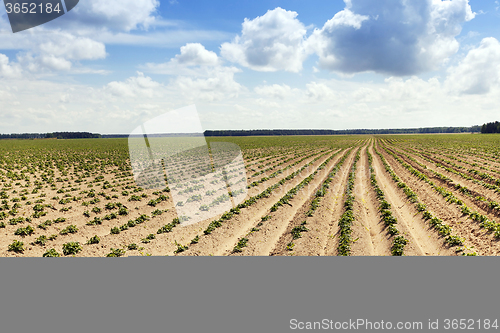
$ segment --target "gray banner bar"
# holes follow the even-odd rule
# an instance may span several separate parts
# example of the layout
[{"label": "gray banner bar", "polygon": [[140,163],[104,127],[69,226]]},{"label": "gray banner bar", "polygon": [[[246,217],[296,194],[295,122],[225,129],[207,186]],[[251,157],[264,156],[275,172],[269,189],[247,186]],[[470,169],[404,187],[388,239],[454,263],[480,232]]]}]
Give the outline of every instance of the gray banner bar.
[{"label": "gray banner bar", "polygon": [[370,257],[352,258],[324,257],[240,257],[236,258],[208,257],[140,257],[136,258],[46,258],[0,258],[0,276],[1,294],[0,319],[2,332],[190,332],[279,332],[302,331],[290,328],[298,323],[321,322],[325,319],[340,323],[361,319],[372,322],[423,322],[423,331],[428,331],[429,321],[439,320],[439,331],[444,331],[444,319],[486,320],[494,320],[500,317],[498,279],[499,267],[497,258],[467,257],[398,258]]}]

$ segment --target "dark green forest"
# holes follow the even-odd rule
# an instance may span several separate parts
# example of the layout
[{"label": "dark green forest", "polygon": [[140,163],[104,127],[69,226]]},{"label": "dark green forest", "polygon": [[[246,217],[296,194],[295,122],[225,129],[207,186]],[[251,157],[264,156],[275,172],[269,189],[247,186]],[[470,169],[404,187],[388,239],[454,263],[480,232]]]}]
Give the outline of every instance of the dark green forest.
[{"label": "dark green forest", "polygon": [[313,129],[295,130],[278,129],[266,130],[208,130],[204,132],[205,136],[270,136],[293,135],[338,135],[379,134],[410,134],[445,133],[457,133],[480,132],[481,128],[480,126],[473,126],[471,127],[442,127],[398,129],[363,129],[341,130],[311,130]]},{"label": "dark green forest", "polygon": [[54,132],[52,133],[31,133],[9,134],[0,134],[0,139],[44,139],[48,138],[65,139],[69,139],[92,138],[99,138],[103,137],[99,134],[95,134],[87,132]]},{"label": "dark green forest", "polygon": [[497,121],[488,123],[482,125],[481,129],[481,133],[485,133],[483,134],[490,133],[500,133],[500,122]]}]

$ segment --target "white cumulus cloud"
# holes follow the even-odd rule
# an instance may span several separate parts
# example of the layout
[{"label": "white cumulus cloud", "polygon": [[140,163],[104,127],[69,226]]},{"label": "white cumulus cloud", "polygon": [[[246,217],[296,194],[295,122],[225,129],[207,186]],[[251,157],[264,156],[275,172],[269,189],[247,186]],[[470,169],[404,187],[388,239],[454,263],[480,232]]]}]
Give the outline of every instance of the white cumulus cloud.
[{"label": "white cumulus cloud", "polygon": [[200,68],[194,69],[191,67],[211,67],[218,66],[220,63],[219,58],[215,52],[207,50],[205,48],[201,43],[188,43],[180,48],[180,53],[165,63],[148,63],[140,67],[144,70],[158,74],[165,74],[178,75],[182,74],[187,75],[199,75],[203,73],[203,69],[200,72]]},{"label": "white cumulus cloud", "polygon": [[219,101],[236,97],[244,88],[234,80],[234,73],[241,71],[234,67],[215,67],[207,71],[207,78],[199,77],[180,76],[168,87],[174,90],[179,91],[187,101],[194,101],[198,100],[210,102]]},{"label": "white cumulus cloud", "polygon": [[167,87],[170,92],[178,93],[178,96],[182,96],[188,101],[203,101],[208,102],[219,101],[236,97],[244,88],[234,80],[234,74],[242,71],[234,67],[222,66],[220,59],[215,52],[207,50],[201,43],[188,43],[180,48],[180,53],[165,63],[150,63],[140,66],[141,70],[157,74],[175,75],[176,76]]},{"label": "white cumulus cloud", "polygon": [[144,75],[142,72],[137,72],[137,76],[128,78],[124,81],[114,81],[107,84],[104,90],[114,95],[120,97],[152,97],[158,95],[161,84]]},{"label": "white cumulus cloud", "polygon": [[106,27],[108,29],[115,30],[128,31],[142,27],[146,28],[155,21],[155,13],[160,4],[159,0],[87,0],[85,1],[80,1],[78,5],[72,10],[73,13],[71,18],[72,24],[82,24],[87,27],[92,26],[100,28]]},{"label": "white cumulus cloud", "polygon": [[355,29],[360,29],[362,22],[369,19],[369,17],[365,15],[359,15],[354,13],[347,8],[335,14],[334,17],[325,24],[326,28],[331,30],[336,27],[343,26],[353,27]]},{"label": "white cumulus cloud", "polygon": [[262,96],[270,98],[284,99],[289,96],[291,95],[292,91],[291,87],[285,84],[281,85],[275,84],[272,85],[260,86],[254,88],[255,93]]},{"label": "white cumulus cloud", "polygon": [[463,60],[458,65],[448,69],[448,76],[445,83],[448,89],[452,92],[467,94],[481,94],[488,93],[492,87],[500,84],[500,44],[498,40],[492,37],[483,39],[478,47],[470,50]]},{"label": "white cumulus cloud", "polygon": [[175,58],[179,64],[183,64],[195,66],[204,65],[217,65],[218,61],[218,57],[216,53],[211,51],[206,50],[204,46],[199,43],[189,43],[180,48],[181,53],[175,56]]},{"label": "white cumulus cloud", "polygon": [[20,76],[21,74],[21,70],[18,64],[11,64],[8,57],[4,54],[0,54],[0,77],[7,78],[15,78]]},{"label": "white cumulus cloud", "polygon": [[106,57],[105,45],[85,37],[79,37],[66,33],[58,33],[38,43],[33,45],[29,51],[19,53],[17,57],[18,61],[25,70],[32,73],[40,73],[56,71],[68,71],[72,69],[75,61],[84,60],[91,60],[102,59]]},{"label": "white cumulus cloud", "polygon": [[317,101],[321,101],[330,99],[335,98],[336,94],[333,90],[323,83],[319,83],[312,81],[314,82],[307,83],[306,85],[305,94],[310,100]]},{"label": "white cumulus cloud", "polygon": [[78,37],[68,34],[63,34],[54,39],[43,42],[35,47],[42,54],[55,56],[73,60],[89,60],[102,59],[106,57],[105,45],[104,44],[85,37]]},{"label": "white cumulus cloud", "polygon": [[398,76],[412,75],[436,69],[458,50],[459,44],[455,37],[460,33],[463,23],[475,17],[467,0],[453,0],[449,1],[433,0],[420,1],[390,0],[369,1],[363,0],[346,0],[346,8],[339,12],[320,29],[315,30],[306,42],[308,51],[319,55],[319,66],[324,69],[346,74],[350,74],[369,71]]},{"label": "white cumulus cloud", "polygon": [[241,36],[237,36],[231,43],[223,43],[221,47],[221,56],[230,61],[258,71],[271,72],[281,70],[293,72],[299,72],[302,68],[302,63],[306,57],[305,49],[303,44],[307,30],[303,24],[296,18],[298,14],[293,11],[288,11],[279,7],[273,10],[269,10],[267,13],[252,20],[245,18],[242,27]]}]

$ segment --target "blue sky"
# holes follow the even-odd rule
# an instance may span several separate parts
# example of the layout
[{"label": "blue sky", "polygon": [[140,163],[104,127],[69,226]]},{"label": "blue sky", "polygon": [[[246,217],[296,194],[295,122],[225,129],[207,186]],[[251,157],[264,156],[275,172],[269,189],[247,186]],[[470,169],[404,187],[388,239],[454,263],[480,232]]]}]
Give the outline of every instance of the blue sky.
[{"label": "blue sky", "polygon": [[4,7],[0,5],[0,133],[64,131],[87,131],[105,133],[128,133],[142,123],[172,110],[195,104],[204,129],[310,128],[332,129],[449,126],[468,126],[498,119],[500,98],[500,4],[496,1],[385,0],[305,1],[232,1],[82,0],[71,12],[42,26],[12,34]]}]

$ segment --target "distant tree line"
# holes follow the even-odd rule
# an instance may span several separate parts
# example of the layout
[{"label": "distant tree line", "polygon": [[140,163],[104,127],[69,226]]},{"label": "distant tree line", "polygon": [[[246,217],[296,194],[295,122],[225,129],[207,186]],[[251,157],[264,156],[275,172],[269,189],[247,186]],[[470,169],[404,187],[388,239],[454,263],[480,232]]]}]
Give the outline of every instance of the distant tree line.
[{"label": "distant tree line", "polygon": [[419,128],[395,129],[362,129],[340,130],[314,130],[310,129],[298,130],[272,129],[274,130],[208,130],[204,132],[205,136],[271,136],[296,135],[343,135],[366,134],[370,134],[374,135],[379,134],[417,134],[440,133],[461,133],[480,132],[481,128],[480,126],[473,126],[471,127],[441,127]]},{"label": "distant tree line", "polygon": [[496,121],[494,122],[486,123],[482,125],[481,129],[481,133],[500,133],[500,122]]},{"label": "distant tree line", "polygon": [[45,137],[47,138],[68,139],[92,138],[102,138],[101,134],[95,134],[87,132],[55,132],[51,133],[47,133]]},{"label": "distant tree line", "polygon": [[0,134],[0,139],[40,139],[45,138],[45,135],[47,134],[35,133],[24,133],[20,134]]},{"label": "distant tree line", "polygon": [[[417,128],[395,129],[360,129],[338,130],[315,130],[311,129],[289,130],[285,129],[239,130],[206,130],[203,134],[208,137],[215,136],[275,136],[298,135],[343,135],[366,134],[376,135],[377,134],[419,134],[442,133],[468,133],[472,132],[491,133],[500,133],[500,122],[484,124],[483,126],[459,127],[439,127]],[[85,132],[54,132],[50,133],[32,133],[10,134],[0,134],[0,139],[42,139],[47,138],[68,139],[91,138],[126,138],[130,136],[126,134],[100,134]],[[173,136],[201,136],[201,133],[183,133],[170,135]],[[165,136],[161,134],[147,135],[150,136]],[[492,130],[494,126],[495,131]]]},{"label": "distant tree line", "polygon": [[[156,137],[202,137],[204,133],[149,133],[145,135],[149,138]],[[104,134],[103,133],[102,138],[130,138],[128,137],[141,138],[145,136],[141,133],[142,134],[131,134],[133,135],[125,134]]]},{"label": "distant tree line", "polygon": [[[127,138],[130,136],[127,134],[104,134],[103,133],[102,138]],[[135,136],[139,137],[143,135],[134,135],[135,138]]]},{"label": "distant tree line", "polygon": [[91,138],[101,138],[101,134],[96,134],[85,132],[54,132],[52,133],[31,133],[9,134],[0,134],[0,139],[42,139],[47,138],[68,139]]}]

